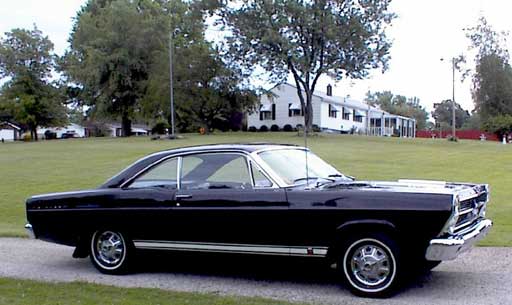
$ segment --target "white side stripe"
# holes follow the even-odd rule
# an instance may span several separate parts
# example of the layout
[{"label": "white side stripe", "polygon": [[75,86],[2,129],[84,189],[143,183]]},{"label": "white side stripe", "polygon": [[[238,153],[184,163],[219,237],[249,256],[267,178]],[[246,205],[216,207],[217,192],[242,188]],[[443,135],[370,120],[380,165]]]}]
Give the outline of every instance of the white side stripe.
[{"label": "white side stripe", "polygon": [[169,241],[147,241],[137,240],[133,242],[136,248],[143,249],[163,250],[186,251],[211,252],[220,252],[250,254],[278,255],[293,256],[324,257],[327,255],[327,247],[287,247],[283,246],[261,245],[239,244],[198,243]]}]

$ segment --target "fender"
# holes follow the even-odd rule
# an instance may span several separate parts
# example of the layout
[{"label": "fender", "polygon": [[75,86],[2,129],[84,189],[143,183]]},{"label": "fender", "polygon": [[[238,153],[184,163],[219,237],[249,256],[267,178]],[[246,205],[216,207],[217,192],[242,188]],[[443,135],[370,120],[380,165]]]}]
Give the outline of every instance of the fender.
[{"label": "fender", "polygon": [[337,226],[336,232],[341,232],[347,230],[347,229],[356,225],[372,225],[385,226],[393,230],[396,230],[396,226],[392,223],[386,220],[372,219],[362,219],[358,220],[355,220],[346,222],[338,227]]}]

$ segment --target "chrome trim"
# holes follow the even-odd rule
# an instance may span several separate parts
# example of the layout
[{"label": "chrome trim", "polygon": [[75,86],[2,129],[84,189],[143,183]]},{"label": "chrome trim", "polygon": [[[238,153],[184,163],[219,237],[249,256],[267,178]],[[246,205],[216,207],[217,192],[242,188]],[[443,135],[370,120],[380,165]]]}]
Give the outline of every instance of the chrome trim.
[{"label": "chrome trim", "polygon": [[143,240],[134,240],[134,246],[139,249],[158,250],[184,251],[203,252],[231,253],[244,254],[276,255],[310,257],[326,257],[328,249],[327,247],[294,247],[267,245],[251,244],[233,244],[211,243],[190,242],[176,241],[165,241]]},{"label": "chrome trim", "polygon": [[33,226],[29,223],[28,223],[24,226],[29,236],[29,238],[34,239],[36,238],[35,235],[33,228]]},{"label": "chrome trim", "polygon": [[426,260],[434,261],[453,260],[460,254],[468,250],[476,243],[485,237],[493,224],[491,220],[487,219],[482,219],[474,225],[468,228],[456,235],[452,235],[446,238],[439,238],[431,240],[425,254]]}]

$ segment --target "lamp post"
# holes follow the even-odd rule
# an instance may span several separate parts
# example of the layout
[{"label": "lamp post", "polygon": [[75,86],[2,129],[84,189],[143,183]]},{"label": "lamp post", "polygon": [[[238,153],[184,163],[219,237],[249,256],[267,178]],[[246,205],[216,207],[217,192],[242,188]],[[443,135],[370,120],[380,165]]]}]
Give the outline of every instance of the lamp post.
[{"label": "lamp post", "polygon": [[[456,125],[455,127],[456,121],[455,102],[455,76],[456,60],[457,60],[454,56],[451,61],[452,61],[452,136],[454,140],[456,137]],[[444,61],[444,58],[441,58],[441,61]]]},{"label": "lamp post", "polygon": [[170,138],[173,139],[175,138],[175,122],[174,115],[175,117],[174,110],[174,101],[173,74],[173,31],[171,31],[169,37],[169,57],[170,63],[169,61],[170,82],[170,102],[171,124],[171,133]]}]

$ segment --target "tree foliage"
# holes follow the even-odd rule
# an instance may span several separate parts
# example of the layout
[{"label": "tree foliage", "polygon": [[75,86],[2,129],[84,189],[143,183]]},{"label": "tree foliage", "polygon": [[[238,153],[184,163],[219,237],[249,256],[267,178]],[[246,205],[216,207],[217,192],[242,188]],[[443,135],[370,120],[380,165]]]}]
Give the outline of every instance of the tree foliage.
[{"label": "tree foliage", "polygon": [[25,126],[31,131],[32,138],[37,140],[37,127],[42,126],[48,127],[60,125],[66,121],[66,110],[62,103],[63,99],[58,89],[50,81],[51,73],[55,66],[55,56],[52,52],[53,44],[35,25],[33,30],[14,29],[10,32],[5,33],[5,37],[0,42],[0,77],[9,79],[1,88],[0,105],[0,111],[4,116],[8,116]]},{"label": "tree foliage", "polygon": [[508,115],[499,115],[491,118],[486,121],[483,125],[484,129],[489,132],[491,132],[497,134],[500,138],[511,133],[512,133],[512,115],[506,114]]},{"label": "tree foliage", "polygon": [[418,130],[424,130],[427,124],[428,114],[420,102],[419,98],[415,97],[410,98],[400,95],[396,95],[389,91],[385,91],[373,93],[368,92],[365,100],[372,106],[378,106],[383,110],[393,114],[414,118],[416,122]]},{"label": "tree foliage", "polygon": [[504,47],[507,36],[507,33],[494,31],[483,16],[479,21],[478,25],[468,30],[467,35],[471,42],[470,48],[478,51],[475,58],[476,66],[473,76],[473,87],[472,92],[475,105],[475,111],[478,112],[484,122],[500,115],[508,115],[512,114],[512,68],[509,63],[509,51]]},{"label": "tree foliage", "polygon": [[[446,123],[450,128],[453,124],[452,119],[452,100],[445,100],[440,103],[435,105],[434,112],[433,110],[431,114],[434,119],[439,123]],[[459,103],[455,103],[455,128],[461,128],[469,120],[470,116],[469,112],[463,109]]]},{"label": "tree foliage", "polygon": [[353,0],[332,1],[266,0],[252,0],[225,6],[221,11],[225,24],[232,34],[227,38],[228,54],[235,61],[240,63],[247,71],[251,71],[256,67],[261,67],[266,70],[273,82],[284,82],[291,72],[295,81],[298,96],[305,114],[305,124],[311,130],[313,120],[312,97],[319,79],[323,75],[328,75],[338,80],[347,77],[360,79],[366,77],[371,69],[386,68],[389,57],[390,42],[385,35],[385,28],[395,16],[388,11],[390,0],[359,1]]}]

